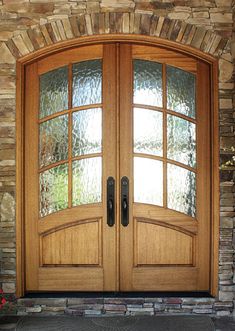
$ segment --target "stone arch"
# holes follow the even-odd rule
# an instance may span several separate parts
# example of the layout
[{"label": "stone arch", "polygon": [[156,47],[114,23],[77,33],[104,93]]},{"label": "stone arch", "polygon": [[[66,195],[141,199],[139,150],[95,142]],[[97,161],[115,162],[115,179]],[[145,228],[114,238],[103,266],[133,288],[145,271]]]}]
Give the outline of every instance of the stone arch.
[{"label": "stone arch", "polygon": [[40,24],[28,28],[0,45],[1,63],[14,63],[17,59],[43,48],[68,40],[70,40],[85,36],[90,36],[110,34],[119,34],[142,35],[155,37],[175,42],[182,45],[186,45],[218,58],[222,54],[228,43],[228,41],[217,34],[204,28],[189,24],[182,21],[154,15],[124,12],[108,12],[104,13],[84,14],[77,16],[72,16],[68,18],[58,19],[50,23]]}]

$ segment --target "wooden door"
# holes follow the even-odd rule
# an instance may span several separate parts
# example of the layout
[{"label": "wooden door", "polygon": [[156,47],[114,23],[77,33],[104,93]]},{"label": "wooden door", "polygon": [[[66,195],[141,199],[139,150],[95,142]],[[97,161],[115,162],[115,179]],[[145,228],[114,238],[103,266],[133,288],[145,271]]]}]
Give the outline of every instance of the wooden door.
[{"label": "wooden door", "polygon": [[[25,108],[25,185],[26,291],[208,291],[210,272],[210,162],[210,128],[209,65],[192,57],[164,48],[123,43],[79,47],[56,54],[28,65],[26,69]],[[108,195],[110,177],[113,187],[112,195]]]},{"label": "wooden door", "polygon": [[165,49],[135,45],[123,45],[120,50],[121,61],[120,86],[120,160],[120,176],[129,177],[129,225],[120,227],[120,287],[122,291],[209,291],[210,263],[210,148],[209,139],[210,135],[209,124],[210,103],[209,92],[209,66],[201,61]]},{"label": "wooden door", "polygon": [[26,253],[26,291],[113,291],[117,289],[116,280],[116,225],[109,227],[106,222],[106,180],[110,175],[116,180],[116,124],[115,120],[116,108],[116,80],[115,45],[103,46],[95,46],[83,47],[56,54],[27,66],[25,96],[26,103],[25,124],[25,199],[26,203],[25,218]]}]

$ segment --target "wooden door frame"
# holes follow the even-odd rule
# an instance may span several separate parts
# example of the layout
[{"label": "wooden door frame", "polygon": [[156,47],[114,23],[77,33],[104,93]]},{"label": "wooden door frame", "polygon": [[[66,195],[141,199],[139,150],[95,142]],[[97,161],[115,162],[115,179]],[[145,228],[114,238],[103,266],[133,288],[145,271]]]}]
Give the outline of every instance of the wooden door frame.
[{"label": "wooden door frame", "polygon": [[218,294],[219,240],[219,134],[218,111],[218,60],[212,56],[204,53],[194,48],[159,38],[139,35],[125,34],[110,34],[108,35],[92,36],[76,38],[43,48],[21,58],[17,60],[16,69],[17,80],[16,85],[16,297],[22,297],[25,292],[25,254],[24,249],[25,245],[24,230],[24,208],[25,204],[24,197],[24,116],[25,118],[24,107],[25,69],[26,65],[55,53],[82,46],[101,43],[120,42],[137,43],[145,45],[156,46],[176,51],[202,60],[210,64],[211,93],[211,125],[210,129],[211,135],[211,186],[211,249],[210,253],[211,259],[210,292],[215,298]]}]

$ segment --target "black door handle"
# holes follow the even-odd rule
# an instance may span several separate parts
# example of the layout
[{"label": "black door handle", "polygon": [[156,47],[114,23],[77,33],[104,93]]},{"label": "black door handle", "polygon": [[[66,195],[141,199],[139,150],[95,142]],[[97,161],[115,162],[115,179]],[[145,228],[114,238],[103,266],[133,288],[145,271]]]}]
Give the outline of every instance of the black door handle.
[{"label": "black door handle", "polygon": [[115,223],[115,181],[113,177],[108,177],[107,182],[107,222],[108,226],[112,227]]},{"label": "black door handle", "polygon": [[125,175],[121,180],[121,222],[123,226],[128,226],[129,222],[129,180]]}]

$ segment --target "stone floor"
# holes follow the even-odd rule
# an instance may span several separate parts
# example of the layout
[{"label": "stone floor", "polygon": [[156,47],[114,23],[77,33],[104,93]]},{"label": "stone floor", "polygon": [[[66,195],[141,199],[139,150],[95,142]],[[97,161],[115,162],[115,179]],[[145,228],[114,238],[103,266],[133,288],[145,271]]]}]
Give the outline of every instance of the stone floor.
[{"label": "stone floor", "polygon": [[119,331],[174,331],[235,331],[235,318],[231,317],[221,317],[211,318],[207,316],[171,315],[160,315],[158,316],[146,316],[124,317],[96,317],[92,318],[86,317],[67,317],[57,316],[52,317],[20,316],[4,316],[0,317],[0,331],[6,330],[11,331],[41,331],[90,331]]}]

